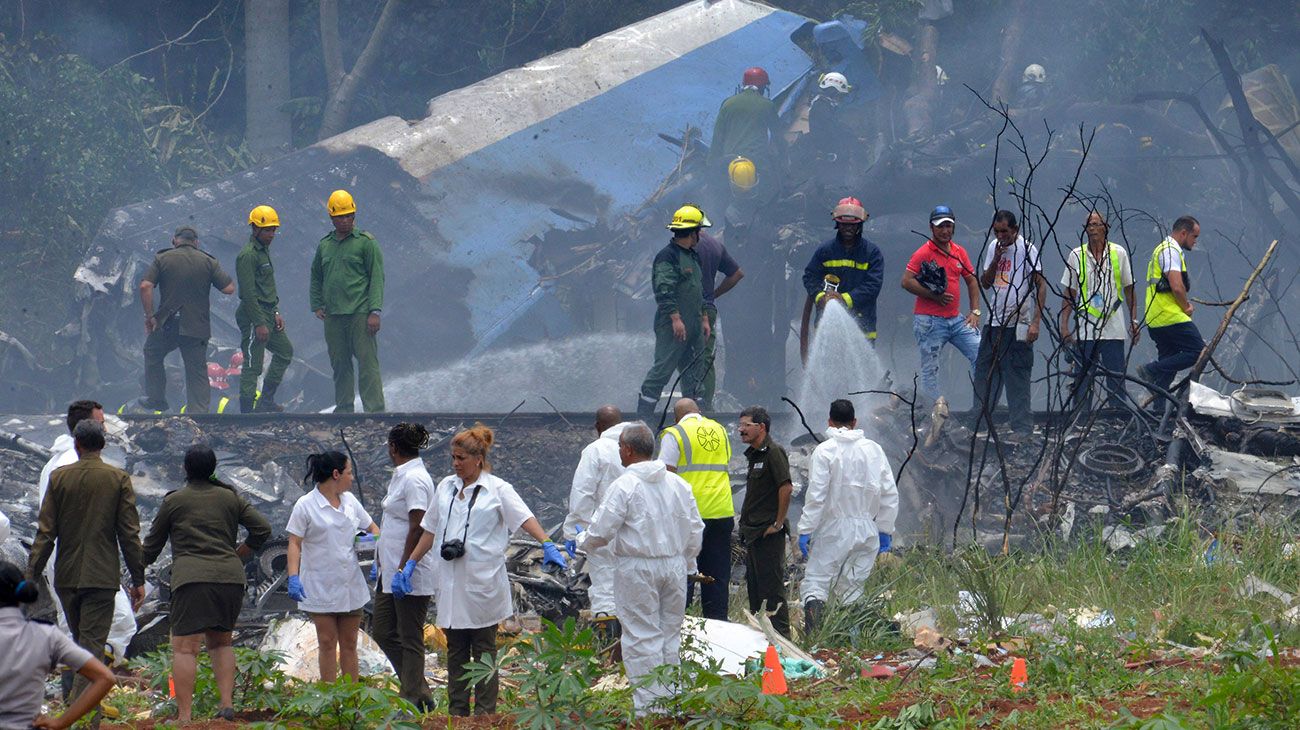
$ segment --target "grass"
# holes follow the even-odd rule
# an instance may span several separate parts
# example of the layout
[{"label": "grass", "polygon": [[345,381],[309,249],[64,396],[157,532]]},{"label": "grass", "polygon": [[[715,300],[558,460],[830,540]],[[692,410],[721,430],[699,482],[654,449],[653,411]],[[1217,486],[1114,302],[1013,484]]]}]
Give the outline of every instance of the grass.
[{"label": "grass", "polygon": [[[630,689],[596,693],[590,689],[598,669],[588,633],[571,626],[534,635],[531,648],[510,660],[503,692],[497,727],[560,727],[580,708],[593,727],[817,728],[840,727],[894,730],[992,727],[1015,728],[1293,728],[1300,713],[1300,627],[1279,619],[1285,606],[1270,595],[1241,596],[1240,588],[1252,575],[1292,594],[1300,592],[1300,557],[1283,558],[1283,545],[1296,541],[1297,529],[1257,523],[1233,534],[1218,534],[1220,547],[1211,563],[1204,558],[1208,539],[1190,519],[1178,519],[1159,537],[1117,554],[1097,538],[999,557],[967,550],[910,549],[879,563],[862,603],[830,610],[824,630],[800,643],[827,648],[837,663],[825,679],[792,681],[789,697],[771,698],[760,694],[757,678],[724,678],[704,667],[682,668],[677,722],[630,722]],[[891,626],[890,616],[934,608],[942,634],[958,641],[958,651],[934,651],[935,667],[883,680],[861,678],[861,670],[881,660],[897,665],[898,654],[912,645]],[[1071,618],[1080,607],[1111,612],[1114,621],[1096,628],[1082,628]],[[1027,659],[1030,677],[1025,691],[1014,692],[1009,683],[1012,655]],[[538,703],[536,675],[546,678],[547,703]],[[305,689],[290,685],[282,705],[288,708]],[[448,727],[446,716],[426,716],[423,727]],[[1002,617],[1034,613],[1035,619],[1004,626]],[[960,591],[970,593],[965,611],[957,605]],[[733,598],[733,609],[743,605],[743,596]],[[976,653],[995,663],[977,662]]]}]

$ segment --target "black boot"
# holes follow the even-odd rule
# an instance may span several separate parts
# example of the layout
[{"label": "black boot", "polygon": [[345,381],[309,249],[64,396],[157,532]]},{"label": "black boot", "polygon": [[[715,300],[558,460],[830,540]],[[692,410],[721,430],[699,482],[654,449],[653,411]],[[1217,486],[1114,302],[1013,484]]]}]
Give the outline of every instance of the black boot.
[{"label": "black boot", "polygon": [[810,636],[815,633],[821,622],[823,616],[824,606],[824,601],[817,599],[809,599],[804,602],[804,615],[805,637]]},{"label": "black boot", "polygon": [[279,384],[277,383],[265,383],[260,396],[256,399],[255,412],[283,412],[284,408],[274,402],[274,396]]},{"label": "black boot", "polygon": [[657,400],[653,402],[649,401],[638,392],[636,415],[637,419],[648,424],[654,417]]},{"label": "black boot", "polygon": [[255,399],[241,396],[239,401],[240,405],[240,414],[246,414],[253,413],[255,410]]}]

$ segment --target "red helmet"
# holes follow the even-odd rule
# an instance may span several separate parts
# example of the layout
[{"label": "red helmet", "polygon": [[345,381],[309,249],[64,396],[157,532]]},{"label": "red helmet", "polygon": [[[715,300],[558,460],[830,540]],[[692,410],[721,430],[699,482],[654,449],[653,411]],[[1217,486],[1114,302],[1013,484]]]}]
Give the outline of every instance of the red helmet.
[{"label": "red helmet", "polygon": [[753,86],[761,89],[770,85],[770,81],[767,73],[762,67],[751,67],[744,72],[742,81],[742,85],[747,86]]},{"label": "red helmet", "polygon": [[833,220],[837,222],[854,223],[860,223],[864,222],[867,216],[865,209],[861,201],[853,197],[845,197],[838,202],[833,211]]}]

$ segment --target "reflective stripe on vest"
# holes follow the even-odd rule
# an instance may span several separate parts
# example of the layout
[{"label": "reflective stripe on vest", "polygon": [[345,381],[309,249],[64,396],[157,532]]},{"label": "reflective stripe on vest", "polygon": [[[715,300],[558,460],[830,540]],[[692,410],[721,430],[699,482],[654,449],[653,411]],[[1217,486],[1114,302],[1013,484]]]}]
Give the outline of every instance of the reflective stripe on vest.
[{"label": "reflective stripe on vest", "polygon": [[871,267],[869,262],[860,262],[850,259],[835,259],[833,260],[827,260],[822,263],[823,268],[852,268],[860,270],[867,270]]},{"label": "reflective stripe on vest", "polygon": [[1144,320],[1148,327],[1161,327],[1191,321],[1190,317],[1184,312],[1172,292],[1158,292],[1156,288],[1164,273],[1159,261],[1162,252],[1172,246],[1177,251],[1181,272],[1186,272],[1186,264],[1181,246],[1173,241],[1167,239],[1156,247],[1148,264]]},{"label": "reflective stripe on vest", "polygon": [[728,467],[731,455],[731,448],[725,428],[716,422],[702,417],[689,419],[665,430],[677,440],[680,456],[676,465],[677,473],[690,484],[702,519],[728,518],[735,514]]},{"label": "reflective stripe on vest", "polygon": [[[1080,281],[1080,302],[1087,313],[1094,318],[1101,318],[1105,312],[1091,305],[1088,293],[1088,272],[1090,268],[1087,264],[1087,246],[1080,247],[1080,261],[1079,265]],[[1123,302],[1123,292],[1121,271],[1119,255],[1113,243],[1107,242],[1108,251],[1112,267],[1114,283],[1114,289],[1118,304]]]}]

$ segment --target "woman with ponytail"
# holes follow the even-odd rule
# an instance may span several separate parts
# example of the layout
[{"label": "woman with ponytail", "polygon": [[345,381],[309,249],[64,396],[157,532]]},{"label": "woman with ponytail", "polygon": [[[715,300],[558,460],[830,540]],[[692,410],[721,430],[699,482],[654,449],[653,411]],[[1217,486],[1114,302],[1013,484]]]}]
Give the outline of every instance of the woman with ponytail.
[{"label": "woman with ponytail", "polygon": [[[544,563],[567,567],[563,556],[509,482],[492,475],[488,455],[495,436],[489,427],[479,424],[456,434],[450,443],[453,474],[443,479],[435,489],[434,499],[420,525],[424,530],[403,571],[393,578],[394,596],[404,595],[417,563],[437,544],[435,577],[437,610],[436,625],[443,629],[447,638],[449,715],[467,716],[470,712],[470,688],[463,675],[466,663],[495,655],[497,624],[514,613],[505,555],[511,534],[521,528],[544,546]],[[474,713],[495,713],[499,683],[496,674],[474,687]]]},{"label": "woman with ponytail", "polygon": [[[35,584],[27,580],[16,566],[0,561],[0,647],[0,724],[0,728],[63,730],[94,709],[113,687],[115,680],[108,668],[52,625],[27,621],[18,605],[36,602],[38,594]],[[76,671],[90,683],[62,715],[54,719],[40,715],[48,674],[59,666],[66,666]]]},{"label": "woman with ponytail", "polygon": [[[169,540],[172,548],[170,625],[174,680],[179,723],[190,723],[199,649],[206,642],[220,697],[218,718],[234,720],[233,695],[236,668],[231,638],[242,606],[246,580],[244,563],[271,537],[271,524],[229,485],[216,478],[217,456],[207,445],[197,444],[190,447],[184,456],[185,486],[165,496],[143,545],[145,566],[153,563]],[[236,545],[241,524],[247,533],[243,542]]]},{"label": "woman with ponytail", "polygon": [[295,502],[286,528],[289,535],[287,565],[289,594],[312,619],[317,633],[321,681],[334,682],[339,671],[355,680],[359,673],[357,642],[363,608],[371,597],[355,553],[354,541],[359,531],[379,535],[379,528],[350,491],[353,480],[353,468],[348,458],[336,450],[308,456],[306,482],[314,483],[314,488]]}]

